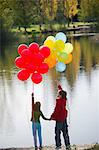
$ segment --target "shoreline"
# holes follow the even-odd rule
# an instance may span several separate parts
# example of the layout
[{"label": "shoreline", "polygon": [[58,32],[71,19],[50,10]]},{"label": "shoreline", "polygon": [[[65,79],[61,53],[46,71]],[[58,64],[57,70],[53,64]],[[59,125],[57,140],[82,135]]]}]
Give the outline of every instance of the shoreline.
[{"label": "shoreline", "polygon": [[[92,144],[88,145],[87,144],[83,145],[73,145],[71,146],[71,150],[96,150],[94,149],[98,150],[99,149],[99,145],[97,144]],[[11,147],[13,148],[0,148],[0,150],[35,150],[35,148],[33,147],[26,147],[28,148],[22,147],[23,148],[19,147],[20,148],[16,147]],[[45,146],[41,149],[44,150],[55,150],[55,146],[51,145],[53,146]],[[66,150],[65,146],[61,146],[63,147],[59,150]],[[39,148],[37,149],[39,150]]]}]

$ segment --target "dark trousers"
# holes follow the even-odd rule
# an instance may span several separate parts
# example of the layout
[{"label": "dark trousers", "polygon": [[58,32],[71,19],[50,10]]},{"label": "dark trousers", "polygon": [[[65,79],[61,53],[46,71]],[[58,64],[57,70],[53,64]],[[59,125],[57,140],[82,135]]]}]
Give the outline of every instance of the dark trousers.
[{"label": "dark trousers", "polygon": [[70,142],[68,132],[68,128],[67,121],[65,118],[65,121],[61,122],[56,121],[55,133],[55,137],[56,147],[62,146],[61,145],[61,140],[60,135],[61,137],[61,132],[62,130],[64,141],[67,148],[70,144]]}]

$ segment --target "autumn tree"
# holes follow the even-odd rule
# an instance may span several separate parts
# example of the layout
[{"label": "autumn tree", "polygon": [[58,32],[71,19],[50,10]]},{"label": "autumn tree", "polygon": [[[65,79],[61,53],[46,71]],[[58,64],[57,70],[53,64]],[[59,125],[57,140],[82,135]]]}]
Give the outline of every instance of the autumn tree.
[{"label": "autumn tree", "polygon": [[78,1],[76,0],[63,0],[64,14],[65,15],[67,19],[68,25],[69,27],[69,23],[71,20],[73,24],[73,18],[78,12],[77,5],[78,7]]},{"label": "autumn tree", "polygon": [[44,15],[48,22],[49,20],[50,23],[50,27],[52,30],[52,21],[55,19],[57,11],[57,2],[58,4],[57,0],[41,0],[41,5],[42,3],[41,7],[42,5],[42,11]]}]

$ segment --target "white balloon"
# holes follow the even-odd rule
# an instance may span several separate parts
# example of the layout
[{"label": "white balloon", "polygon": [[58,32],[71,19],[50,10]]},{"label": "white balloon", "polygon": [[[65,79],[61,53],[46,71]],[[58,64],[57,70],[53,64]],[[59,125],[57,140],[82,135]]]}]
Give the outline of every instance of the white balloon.
[{"label": "white balloon", "polygon": [[57,40],[61,40],[65,43],[67,39],[66,35],[62,32],[60,32],[56,34],[55,39]]},{"label": "white balloon", "polygon": [[65,71],[66,67],[66,65],[62,62],[58,62],[56,65],[56,71],[61,72]]},{"label": "white balloon", "polygon": [[55,41],[55,37],[53,36],[48,36],[46,40],[51,39],[49,40]]}]

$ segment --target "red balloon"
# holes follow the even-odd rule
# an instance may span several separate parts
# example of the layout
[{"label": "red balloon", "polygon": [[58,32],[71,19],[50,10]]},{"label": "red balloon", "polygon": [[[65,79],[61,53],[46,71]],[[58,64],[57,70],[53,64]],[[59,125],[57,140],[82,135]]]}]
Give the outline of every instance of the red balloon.
[{"label": "red balloon", "polygon": [[32,64],[28,64],[27,63],[26,68],[30,73],[34,73],[37,69],[37,66],[36,66]]},{"label": "red balloon", "polygon": [[17,67],[21,68],[25,68],[26,66],[25,60],[21,57],[17,57],[15,60],[15,63]]},{"label": "red balloon", "polygon": [[18,50],[18,54],[19,52],[20,56],[23,50],[28,48],[28,46],[24,44],[20,44],[22,45],[19,45]]},{"label": "red balloon", "polygon": [[48,72],[49,68],[47,64],[46,63],[42,63],[38,68],[37,72],[38,70],[38,72],[43,74]]},{"label": "red balloon", "polygon": [[30,73],[25,69],[20,71],[19,71],[17,75],[18,79],[24,81],[28,79],[30,75]]},{"label": "red balloon", "polygon": [[37,54],[35,54],[37,53],[33,54],[32,59],[32,63],[36,65],[40,65],[44,60],[44,56],[43,55],[39,53]]},{"label": "red balloon", "polygon": [[35,83],[37,84],[41,82],[42,81],[42,77],[41,74],[37,73],[33,73],[31,77],[31,80]]},{"label": "red balloon", "polygon": [[50,54],[50,49],[46,46],[41,46],[40,48],[40,52],[46,59]]},{"label": "red balloon", "polygon": [[38,53],[39,51],[39,45],[36,43],[31,43],[29,46],[29,50],[33,53]]},{"label": "red balloon", "polygon": [[25,61],[30,63],[32,59],[32,55],[34,54],[30,53],[32,52],[27,49],[24,49],[21,54],[21,55],[25,60]]}]

